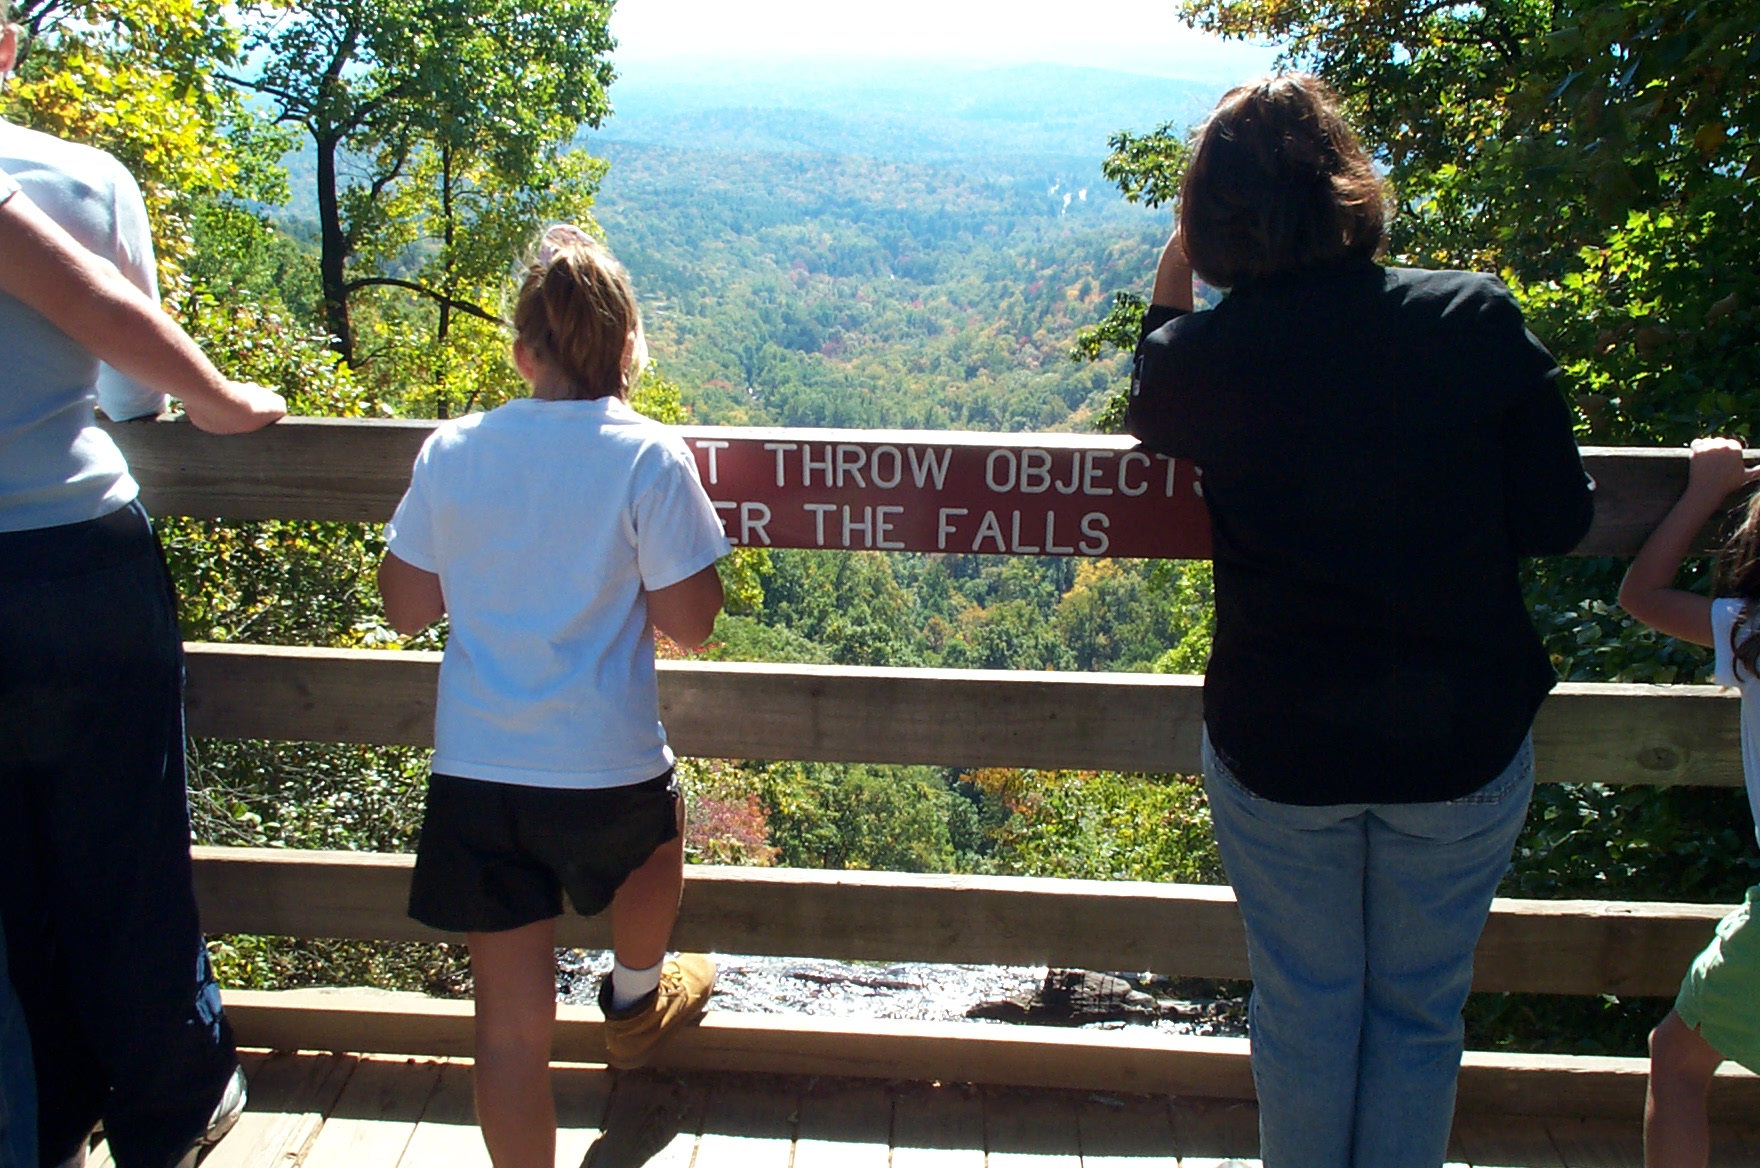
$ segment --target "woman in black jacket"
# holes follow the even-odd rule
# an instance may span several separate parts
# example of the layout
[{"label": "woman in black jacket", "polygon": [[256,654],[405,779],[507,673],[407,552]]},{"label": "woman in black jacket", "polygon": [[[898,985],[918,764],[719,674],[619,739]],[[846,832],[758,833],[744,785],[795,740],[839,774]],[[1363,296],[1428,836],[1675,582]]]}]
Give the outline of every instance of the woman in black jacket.
[{"label": "woman in black jacket", "polygon": [[[1252,974],[1251,1038],[1266,1167],[1436,1168],[1446,1155],[1474,947],[1521,825],[1533,781],[1529,726],[1555,675],[1521,601],[1517,557],[1568,552],[1588,530],[1593,506],[1551,360],[1501,281],[1474,273],[1386,269],[1373,262],[1386,236],[1382,182],[1321,81],[1294,74],[1249,84],[1227,93],[1199,132],[1181,191],[1179,224],[1162,255],[1135,365],[1126,427],[1152,451],[1197,462],[1213,527],[1217,626],[1205,687],[1205,779],[1221,853],[1246,921]],[[1213,311],[1193,312],[1192,273],[1230,292]]]}]

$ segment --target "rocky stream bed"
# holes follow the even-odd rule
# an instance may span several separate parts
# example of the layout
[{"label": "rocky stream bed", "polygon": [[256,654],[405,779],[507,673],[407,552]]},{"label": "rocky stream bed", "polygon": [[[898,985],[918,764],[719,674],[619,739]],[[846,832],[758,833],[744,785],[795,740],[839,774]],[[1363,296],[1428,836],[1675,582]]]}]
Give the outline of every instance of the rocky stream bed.
[{"label": "rocky stream bed", "polygon": [[[1146,1024],[1168,1032],[1209,1036],[1245,1035],[1245,988],[1239,983],[1044,968],[910,963],[889,964],[716,954],[720,972],[711,1008],[742,1013],[797,1013],[820,1016],[929,1021],[969,1021],[977,1025],[1020,1023],[1107,1027]],[[564,1002],[592,1004],[600,977],[611,968],[610,952],[574,949],[559,954],[558,991]]]}]

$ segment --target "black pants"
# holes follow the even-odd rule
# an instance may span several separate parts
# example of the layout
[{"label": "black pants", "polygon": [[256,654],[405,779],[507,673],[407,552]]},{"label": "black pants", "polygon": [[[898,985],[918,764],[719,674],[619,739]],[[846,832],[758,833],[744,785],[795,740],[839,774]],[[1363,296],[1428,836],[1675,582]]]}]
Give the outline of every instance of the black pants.
[{"label": "black pants", "polygon": [[138,504],[90,523],[0,535],[0,904],[13,982],[29,1025],[37,1073],[40,1163],[53,1166],[71,1156],[101,1118],[118,1168],[166,1168],[199,1136],[237,1061],[203,943],[192,891],[182,715],[182,655],[171,587],[155,536]]}]

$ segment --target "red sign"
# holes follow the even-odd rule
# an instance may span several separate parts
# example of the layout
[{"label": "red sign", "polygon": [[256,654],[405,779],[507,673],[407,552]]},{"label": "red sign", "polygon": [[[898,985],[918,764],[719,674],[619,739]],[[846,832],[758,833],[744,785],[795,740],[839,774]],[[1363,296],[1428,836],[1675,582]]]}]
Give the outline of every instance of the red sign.
[{"label": "red sign", "polygon": [[853,550],[1206,559],[1210,553],[1209,525],[1194,464],[1144,452],[1128,437],[1047,434],[1007,435],[930,431],[685,428],[680,431],[695,455],[703,482],[735,545]]}]

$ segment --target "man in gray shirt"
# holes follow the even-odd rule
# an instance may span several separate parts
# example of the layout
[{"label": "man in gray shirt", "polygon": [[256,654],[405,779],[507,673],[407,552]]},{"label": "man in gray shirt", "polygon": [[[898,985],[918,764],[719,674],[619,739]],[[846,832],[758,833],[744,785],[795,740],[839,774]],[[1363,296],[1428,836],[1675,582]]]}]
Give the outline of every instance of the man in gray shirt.
[{"label": "man in gray shirt", "polygon": [[[116,420],[157,416],[166,407],[165,388],[187,393],[191,419],[204,428],[236,432],[273,422],[285,409],[277,395],[202,372],[188,387],[137,382],[109,368],[24,302],[0,292],[0,856],[0,907],[10,972],[34,1047],[40,1164],[79,1164],[92,1126],[102,1118],[114,1161],[122,1168],[172,1168],[193,1163],[203,1143],[242,1107],[242,1082],[197,919],[190,878],[181,706],[181,651],[170,581],[126,463],[92,416],[95,404]],[[54,222],[143,294],[156,299],[151,239],[140,191],[122,165],[104,153],[0,122],[0,186],[16,186]],[[18,30],[4,23],[9,0],[0,0],[0,73],[11,71]],[[16,1056],[21,1042],[9,1035],[0,1056]],[[151,377],[152,364],[129,363]]]}]

